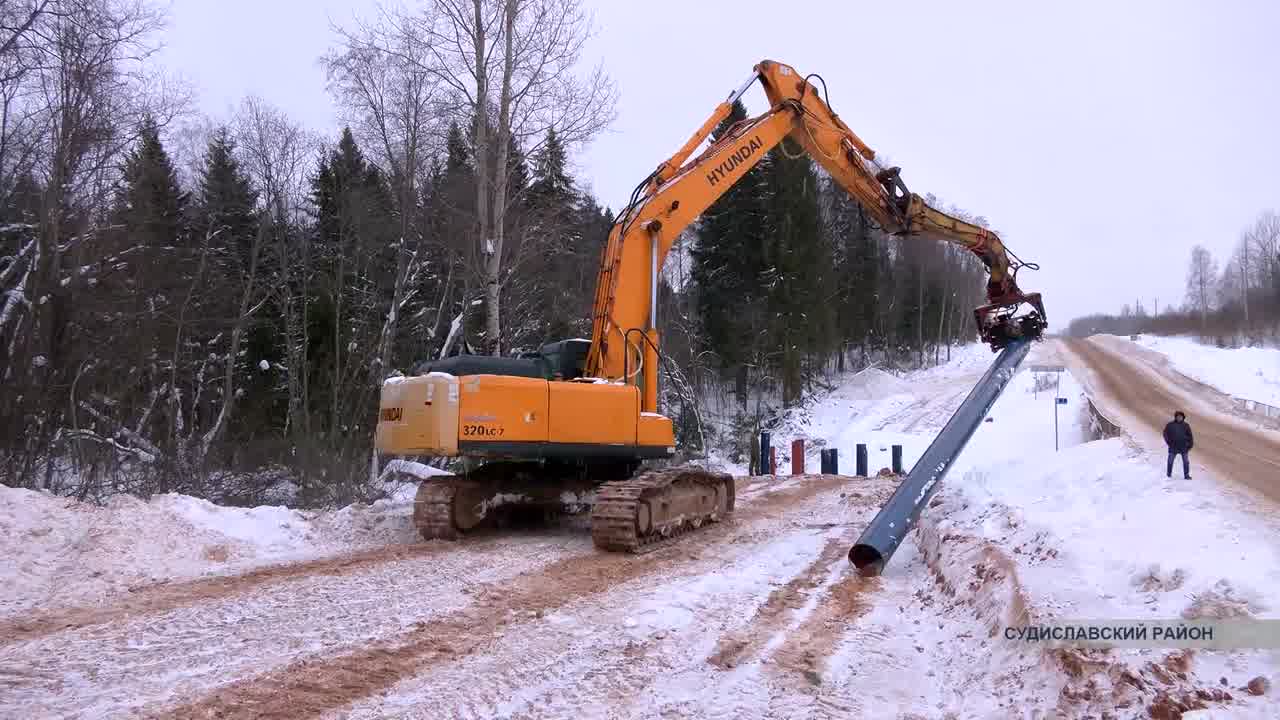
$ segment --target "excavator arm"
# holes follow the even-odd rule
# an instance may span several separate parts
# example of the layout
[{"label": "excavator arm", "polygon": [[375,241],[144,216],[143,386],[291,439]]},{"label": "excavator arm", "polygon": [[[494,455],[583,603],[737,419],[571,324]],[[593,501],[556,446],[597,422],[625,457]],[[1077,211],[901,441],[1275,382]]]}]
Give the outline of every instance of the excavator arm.
[{"label": "excavator arm", "polygon": [[[603,250],[593,307],[593,331],[585,370],[588,377],[642,382],[642,411],[656,412],[659,347],[657,308],[658,276],[670,249],[680,234],[767,154],[788,136],[816,160],[887,233],[952,242],[971,251],[988,267],[987,303],[974,311],[981,338],[997,351],[1016,338],[1039,338],[1045,326],[1045,313],[1039,294],[1024,294],[1015,283],[1016,270],[1021,266],[993,232],[935,209],[905,187],[897,167],[881,168],[873,151],[839,119],[814,85],[784,64],[766,60],[756,65],[750,78],[722,102],[689,140],[636,187],[628,204],[620,211]],[[772,106],[764,114],[736,123],[691,161],[690,156],[729,114],[735,101],[756,81],[760,81]],[[1024,303],[1032,308],[1027,314],[1014,316]]]}]

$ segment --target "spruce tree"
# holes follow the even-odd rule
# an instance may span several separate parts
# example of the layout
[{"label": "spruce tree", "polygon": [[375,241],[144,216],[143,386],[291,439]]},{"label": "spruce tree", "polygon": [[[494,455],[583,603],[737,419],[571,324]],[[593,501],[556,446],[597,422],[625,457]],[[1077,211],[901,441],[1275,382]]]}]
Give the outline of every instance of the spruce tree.
[{"label": "spruce tree", "polygon": [[832,257],[822,226],[818,202],[818,181],[813,162],[793,144],[788,153],[779,147],[771,151],[767,172],[766,226],[770,280],[767,291],[770,314],[768,334],[779,354],[776,361],[783,384],[783,401],[788,404],[798,401],[802,391],[806,361],[827,355],[833,344],[833,311],[828,302]]},{"label": "spruce tree", "polygon": [[543,146],[536,156],[534,166],[534,179],[529,192],[532,204],[545,210],[557,210],[570,207],[575,196],[574,182],[567,172],[567,159],[564,147],[553,129],[549,129]]},{"label": "spruce tree", "polygon": [[476,209],[475,166],[468,138],[473,124],[468,125],[469,130],[465,134],[456,121],[452,122],[446,136],[446,154],[442,184],[435,194],[438,204],[438,211],[442,217],[441,228],[445,251],[453,268],[453,288],[439,327],[438,341],[444,343],[453,318],[460,313],[464,319],[464,335],[454,346],[450,352],[460,352],[470,345],[468,341],[484,329],[484,314],[481,305],[471,305],[472,301],[482,299],[483,293],[475,275],[478,220]]},{"label": "spruce tree", "polygon": [[580,277],[581,255],[585,247],[579,213],[580,201],[573,178],[568,174],[566,150],[553,129],[549,129],[542,146],[533,158],[533,172],[526,195],[526,214],[520,271],[506,294],[510,318],[520,318],[519,322],[509,322],[506,329],[508,346],[530,346],[561,339],[580,330],[580,319],[590,311],[578,293],[574,291]]},{"label": "spruce tree", "polygon": [[352,390],[363,386],[371,354],[377,345],[378,319],[386,315],[395,266],[395,227],[390,190],[382,174],[365,158],[349,128],[344,130],[336,147],[323,157],[312,180],[312,196],[316,211],[314,252],[315,286],[319,295],[311,306],[308,333],[311,407],[333,439],[346,427],[353,427],[353,417],[365,418],[364,394]]},{"label": "spruce tree", "polygon": [[8,194],[0,200],[0,224],[6,225],[15,224],[36,224],[39,220],[40,207],[42,191],[39,184],[29,171],[17,176]]},{"label": "spruce tree", "polygon": [[208,146],[199,180],[194,229],[196,233],[217,234],[215,244],[233,249],[232,257],[241,272],[246,272],[251,260],[249,254],[258,226],[255,210],[259,194],[234,154],[235,144],[225,127],[218,130]]},{"label": "spruce tree", "polygon": [[[192,232],[202,240],[209,238],[209,283],[215,290],[202,296],[202,312],[212,320],[208,333],[214,338],[223,338],[238,319],[242,294],[247,288],[253,290],[253,297],[261,296],[269,282],[267,265],[270,254],[264,244],[262,221],[256,208],[260,195],[236,156],[236,146],[225,126],[215,133],[206,150],[204,162],[198,181]],[[282,332],[277,315],[263,312],[247,319],[239,357],[231,360],[239,365],[237,384],[246,393],[236,404],[236,422],[227,427],[226,435],[233,443],[250,441],[262,428],[283,426],[285,419],[284,408],[274,397],[274,375],[260,371],[259,366],[263,361],[273,365],[283,360],[284,354],[279,339]],[[216,399],[211,396],[209,414],[216,413]]]},{"label": "spruce tree", "polygon": [[839,185],[828,181],[824,186],[830,213],[828,233],[834,256],[833,271],[838,337],[841,346],[838,358],[840,370],[844,369],[845,347],[859,348],[860,364],[865,364],[870,353],[882,345],[876,325],[881,258],[884,248],[863,209]]},{"label": "spruce tree", "polygon": [[[116,400],[124,411],[150,402],[140,390],[150,384],[156,388],[161,382],[160,375],[174,370],[200,350],[197,333],[202,320],[199,308],[186,300],[197,297],[206,280],[201,272],[203,253],[197,242],[193,248],[187,229],[187,194],[181,189],[174,166],[160,139],[158,125],[148,116],[140,127],[138,144],[126,155],[111,214],[112,228],[108,234],[116,249],[117,269],[99,285],[101,301],[95,306],[102,323],[112,328],[109,343],[120,342],[119,347],[99,347],[105,373],[109,363],[119,363],[129,381],[121,386]],[[180,400],[193,394],[194,388],[177,386],[147,419],[151,424],[147,429],[175,444],[183,433],[178,429],[192,422]],[[180,468],[168,468],[160,487],[164,492]]]},{"label": "spruce tree", "polygon": [[514,207],[523,202],[530,181],[530,177],[524,152],[514,134],[509,139],[508,156],[507,160],[508,170],[508,204]]},{"label": "spruce tree", "polygon": [[[745,404],[747,386],[746,367],[758,349],[758,337],[764,321],[764,295],[761,283],[766,269],[765,250],[765,184],[767,158],[748,172],[722,195],[705,211],[696,227],[697,241],[691,250],[692,266],[691,276],[697,293],[696,308],[706,335],[706,345],[719,358],[721,370],[735,373],[739,400]],[[746,118],[745,108],[736,101],[730,114],[713,132],[712,139],[719,139],[735,123]]]},{"label": "spruce tree", "polygon": [[186,241],[186,224],[184,215],[188,199],[187,193],[182,190],[174,166],[159,137],[158,125],[148,116],[143,123],[138,144],[126,157],[113,215],[116,222],[127,228],[130,240],[135,244],[153,248],[183,245]]}]

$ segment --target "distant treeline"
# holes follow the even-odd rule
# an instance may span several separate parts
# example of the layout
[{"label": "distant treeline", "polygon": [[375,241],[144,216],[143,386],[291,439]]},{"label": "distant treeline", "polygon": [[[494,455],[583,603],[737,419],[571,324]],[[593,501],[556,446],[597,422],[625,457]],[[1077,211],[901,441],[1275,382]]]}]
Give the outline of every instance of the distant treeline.
[{"label": "distant treeline", "polygon": [[1082,337],[1097,333],[1123,334],[1150,333],[1166,335],[1194,334],[1224,346],[1245,342],[1254,344],[1280,341],[1280,215],[1268,209],[1260,214],[1254,223],[1242,233],[1228,261],[1221,266],[1209,250],[1200,245],[1193,247],[1189,261],[1184,302],[1179,307],[1147,308],[1141,302],[1124,305],[1118,314],[1100,314],[1077,318],[1069,324],[1068,334]]}]

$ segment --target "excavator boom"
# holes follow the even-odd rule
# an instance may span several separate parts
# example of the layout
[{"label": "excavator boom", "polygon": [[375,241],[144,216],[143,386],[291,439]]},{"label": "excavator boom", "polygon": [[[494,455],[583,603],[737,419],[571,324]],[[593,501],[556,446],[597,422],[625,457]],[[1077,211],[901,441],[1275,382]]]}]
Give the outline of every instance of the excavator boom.
[{"label": "excavator boom", "polygon": [[[734,513],[734,478],[693,466],[670,466],[638,472],[646,460],[673,458],[677,453],[674,424],[657,410],[660,345],[657,295],[659,273],[676,238],[773,148],[788,138],[817,160],[887,233],[952,242],[971,250],[988,267],[987,304],[975,311],[981,337],[995,349],[1020,347],[1043,332],[1045,314],[1038,295],[1021,293],[1014,280],[1019,265],[994,233],[931,207],[906,188],[897,168],[880,168],[874,152],[840,120],[814,85],[784,64],[763,60],[671,157],[661,163],[638,185],[612,227],[602,255],[592,313],[592,338],[561,340],[514,358],[463,355],[435,360],[417,368],[411,377],[389,379],[382,387],[376,445],[381,453],[465,459],[461,475],[422,480],[415,503],[414,523],[425,539],[456,539],[529,513],[554,513],[589,504],[594,545],[608,551],[646,552]],[[762,83],[771,107],[711,138],[743,93],[756,82]],[[1016,308],[1030,303],[1030,313],[1015,318]]]},{"label": "excavator boom", "polygon": [[[603,251],[592,315],[593,331],[585,371],[590,376],[642,385],[642,410],[656,412],[659,347],[656,293],[659,273],[669,251],[680,233],[778,144],[788,138],[797,143],[829,173],[885,231],[898,235],[951,242],[972,251],[988,268],[987,303],[974,311],[981,339],[997,351],[1016,338],[1038,339],[1045,326],[1045,312],[1039,294],[1023,293],[1016,284],[1016,272],[1021,265],[994,232],[936,209],[906,188],[898,167],[882,168],[876,161],[876,154],[834,112],[824,98],[825,82],[815,75],[802,77],[788,65],[766,60],[755,66],[751,77],[722,103],[678,152],[658,166],[634,191],[629,203],[620,212]],[[737,123],[690,161],[689,157],[728,115],[734,102],[757,80],[761,83],[772,107],[763,114]],[[1021,317],[1014,314],[1024,303],[1032,309]],[[809,78],[815,78],[824,85],[822,95]]]}]

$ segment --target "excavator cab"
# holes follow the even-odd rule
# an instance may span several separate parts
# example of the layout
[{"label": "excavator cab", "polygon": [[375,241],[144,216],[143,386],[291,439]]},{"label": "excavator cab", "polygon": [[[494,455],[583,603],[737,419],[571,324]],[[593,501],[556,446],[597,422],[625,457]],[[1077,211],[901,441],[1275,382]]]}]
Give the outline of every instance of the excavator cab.
[{"label": "excavator cab", "polygon": [[434,372],[443,373],[460,377],[474,375],[497,375],[558,380],[572,380],[583,376],[590,344],[588,339],[568,339],[543,345],[538,351],[521,353],[508,357],[484,355],[462,354],[418,363],[413,369],[412,375],[419,376]]}]

